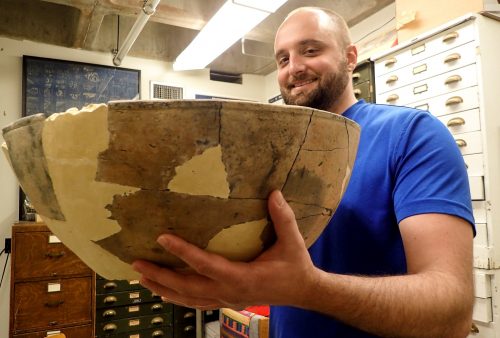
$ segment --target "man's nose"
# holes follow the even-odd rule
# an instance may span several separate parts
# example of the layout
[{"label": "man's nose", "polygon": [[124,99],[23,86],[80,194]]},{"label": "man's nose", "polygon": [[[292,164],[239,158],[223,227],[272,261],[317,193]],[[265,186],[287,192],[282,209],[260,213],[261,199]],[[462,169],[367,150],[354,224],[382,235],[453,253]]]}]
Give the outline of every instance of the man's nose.
[{"label": "man's nose", "polygon": [[299,74],[305,70],[305,65],[302,59],[303,58],[301,58],[297,56],[290,56],[289,61],[289,71],[291,75]]}]

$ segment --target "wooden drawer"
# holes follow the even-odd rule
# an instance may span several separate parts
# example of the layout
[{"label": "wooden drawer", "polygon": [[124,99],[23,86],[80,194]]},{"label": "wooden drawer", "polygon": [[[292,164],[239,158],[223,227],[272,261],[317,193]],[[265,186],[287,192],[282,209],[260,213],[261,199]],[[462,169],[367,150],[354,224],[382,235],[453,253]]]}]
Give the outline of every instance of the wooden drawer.
[{"label": "wooden drawer", "polygon": [[92,322],[92,277],[81,277],[77,278],[72,278],[31,282],[19,282],[14,285],[14,301],[12,314],[15,318],[12,318],[15,333],[22,333],[19,331],[36,330],[41,330],[54,327],[57,328],[69,325],[88,324]]},{"label": "wooden drawer", "polygon": [[476,53],[475,44],[473,41],[466,44],[442,53],[431,58],[422,60],[416,63],[383,75],[376,78],[377,92],[382,93],[396,89],[409,84],[417,82],[475,63],[476,59]]},{"label": "wooden drawer", "polygon": [[431,38],[414,44],[397,53],[397,55],[393,54],[388,55],[375,62],[375,74],[379,76],[414,63],[444,52],[474,40],[474,26],[468,22],[467,24],[455,27],[454,28],[441,33]]},{"label": "wooden drawer", "polygon": [[61,333],[65,334],[67,338],[88,338],[93,337],[93,329],[92,325],[86,325],[82,326],[77,326],[65,328],[57,329],[59,330],[41,331],[24,334],[14,335],[13,338],[45,338],[48,336],[53,335],[57,333]]},{"label": "wooden drawer", "polygon": [[13,273],[16,280],[45,277],[57,277],[83,275],[92,275],[92,270],[88,267],[71,251],[68,248],[58,241],[57,237],[53,236],[51,232],[45,231],[23,232],[14,231],[13,237],[15,235],[13,250]]}]

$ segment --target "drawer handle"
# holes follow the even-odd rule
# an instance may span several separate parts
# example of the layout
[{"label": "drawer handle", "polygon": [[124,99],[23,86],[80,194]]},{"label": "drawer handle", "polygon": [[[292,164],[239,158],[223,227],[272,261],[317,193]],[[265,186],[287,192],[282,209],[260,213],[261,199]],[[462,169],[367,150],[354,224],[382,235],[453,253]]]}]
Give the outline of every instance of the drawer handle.
[{"label": "drawer handle", "polygon": [[447,127],[454,127],[461,126],[465,124],[465,120],[464,119],[460,117],[450,119],[447,123]]},{"label": "drawer handle", "polygon": [[164,336],[164,332],[161,330],[155,330],[152,334],[151,336],[154,337],[160,337]]},{"label": "drawer handle", "polygon": [[386,84],[390,84],[397,81],[398,79],[399,78],[395,75],[390,76],[386,81]]},{"label": "drawer handle", "polygon": [[114,282],[108,282],[104,284],[103,288],[106,289],[113,289],[117,287],[117,284]]},{"label": "drawer handle", "polygon": [[457,146],[460,148],[462,148],[466,146],[467,146],[467,142],[465,140],[461,139],[456,139],[455,141]]},{"label": "drawer handle", "polygon": [[475,323],[472,323],[470,332],[475,334],[479,333],[479,329]]},{"label": "drawer handle", "polygon": [[463,101],[462,97],[458,96],[453,96],[455,97],[452,97],[447,100],[446,101],[445,105],[448,106],[463,103]]},{"label": "drawer handle", "polygon": [[448,34],[443,37],[442,42],[449,42],[451,40],[455,40],[459,36],[458,32],[454,31],[456,32],[452,32]]},{"label": "drawer handle", "polygon": [[360,89],[354,89],[354,94],[356,97],[360,96],[362,92],[361,91]]},{"label": "drawer handle", "polygon": [[112,303],[116,302],[117,300],[118,299],[114,296],[107,296],[106,298],[105,296],[104,302],[105,304]]},{"label": "drawer handle", "polygon": [[47,302],[46,301],[45,306],[48,307],[52,308],[57,307],[63,304],[65,302],[62,300],[56,300],[58,301]]},{"label": "drawer handle", "polygon": [[359,72],[355,72],[357,73],[353,73],[352,78],[354,80],[358,80],[361,76]]},{"label": "drawer handle", "polygon": [[386,66],[384,67],[389,67],[396,63],[397,63],[397,59],[395,58],[391,58],[387,60],[384,65]]},{"label": "drawer handle", "polygon": [[155,317],[151,320],[151,324],[156,325],[161,325],[164,321],[162,317]]},{"label": "drawer handle", "polygon": [[453,75],[449,77],[445,80],[445,85],[448,85],[453,83],[460,82],[462,79],[463,78],[459,75]]},{"label": "drawer handle", "polygon": [[190,311],[191,312],[186,312],[183,316],[184,320],[185,319],[191,318],[195,316],[195,313]]},{"label": "drawer handle", "polygon": [[116,330],[117,329],[117,325],[113,323],[108,323],[110,324],[106,324],[103,328],[103,331],[106,332],[111,332]]},{"label": "drawer handle", "polygon": [[462,56],[458,53],[455,53],[451,54],[444,59],[444,63],[448,63],[453,62],[460,59],[461,57]]},{"label": "drawer handle", "polygon": [[112,317],[116,316],[116,311],[111,309],[110,310],[106,310],[103,314],[102,316],[106,318]]},{"label": "drawer handle", "polygon": [[56,321],[52,321],[48,323],[50,325],[48,326],[53,326],[58,325],[58,322]]},{"label": "drawer handle", "polygon": [[56,253],[52,252],[47,252],[45,255],[46,257],[51,258],[59,258],[64,256],[65,254],[65,252],[63,251],[61,251]]},{"label": "drawer handle", "polygon": [[152,305],[151,308],[152,311],[159,311],[163,309],[163,305],[159,303]]},{"label": "drawer handle", "polygon": [[195,327],[191,325],[187,325],[189,326],[184,327],[184,332],[189,332],[194,330],[195,328]]},{"label": "drawer handle", "polygon": [[388,96],[386,100],[386,102],[391,103],[389,102],[393,102],[399,99],[399,96],[396,94],[392,94]]}]

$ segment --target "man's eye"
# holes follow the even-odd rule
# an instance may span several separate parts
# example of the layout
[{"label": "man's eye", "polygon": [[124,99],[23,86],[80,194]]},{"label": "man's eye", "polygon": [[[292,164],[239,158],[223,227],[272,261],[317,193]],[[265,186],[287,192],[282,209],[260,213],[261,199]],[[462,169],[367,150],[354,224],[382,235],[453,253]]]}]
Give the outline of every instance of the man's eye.
[{"label": "man's eye", "polygon": [[315,49],[309,48],[311,49],[306,49],[305,52],[305,54],[314,54],[318,51]]},{"label": "man's eye", "polygon": [[278,63],[279,65],[283,65],[287,63],[288,62],[288,58],[286,57],[282,57],[278,59]]}]

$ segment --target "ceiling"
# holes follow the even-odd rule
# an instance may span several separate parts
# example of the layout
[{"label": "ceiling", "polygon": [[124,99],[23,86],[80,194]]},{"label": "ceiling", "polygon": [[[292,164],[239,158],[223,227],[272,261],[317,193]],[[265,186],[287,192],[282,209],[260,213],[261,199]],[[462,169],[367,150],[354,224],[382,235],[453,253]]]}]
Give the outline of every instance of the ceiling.
[{"label": "ceiling", "polygon": [[[115,51],[121,45],[143,5],[145,0],[0,0],[0,36],[16,39],[35,41],[60,46],[109,53],[111,62]],[[247,34],[244,40],[236,43],[208,66],[214,72],[238,74],[256,74],[265,75],[275,70],[275,65],[272,57],[274,33],[286,15],[293,9],[303,6],[318,6],[333,9],[343,16],[351,26],[395,1],[391,0],[289,0],[286,4]],[[209,19],[226,0],[161,0],[154,15],[150,19],[127,55],[172,62],[190,42]]]}]

